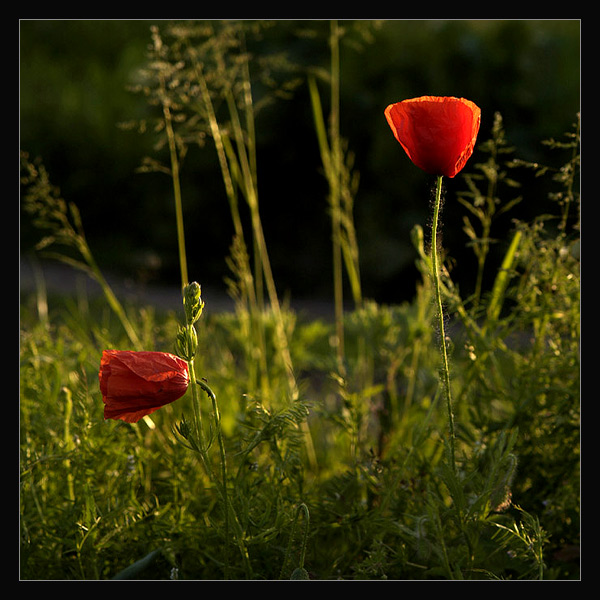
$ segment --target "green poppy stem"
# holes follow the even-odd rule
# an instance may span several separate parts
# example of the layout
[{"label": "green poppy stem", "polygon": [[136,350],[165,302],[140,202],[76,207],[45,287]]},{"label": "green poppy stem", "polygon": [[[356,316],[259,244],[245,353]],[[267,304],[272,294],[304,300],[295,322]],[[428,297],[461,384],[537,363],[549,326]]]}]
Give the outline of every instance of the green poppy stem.
[{"label": "green poppy stem", "polygon": [[222,487],[222,492],[224,504],[224,516],[225,542],[224,553],[225,551],[225,572],[228,579],[229,563],[228,557],[229,531],[229,519],[230,505],[228,496],[226,458],[225,449],[221,426],[220,413],[218,408],[216,396],[212,389],[206,383],[201,380],[195,380],[195,383],[208,395],[211,400],[213,410],[213,414],[219,447],[221,463]]},{"label": "green poppy stem", "polygon": [[449,365],[446,340],[443,307],[441,294],[440,271],[438,259],[438,251],[437,232],[441,201],[442,183],[443,178],[440,174],[437,179],[436,191],[432,224],[431,254],[432,274],[434,280],[436,308],[438,317],[438,323],[440,339],[440,349],[442,362],[441,371],[441,378],[446,399],[449,425],[449,439],[451,467],[454,473],[456,471],[455,460],[455,441],[454,420],[451,391],[449,369]]},{"label": "green poppy stem", "polygon": [[296,535],[298,520],[301,512],[304,512],[304,529],[298,565],[294,570],[290,579],[309,579],[308,574],[304,568],[304,564],[308,537],[310,518],[309,509],[305,503],[301,503],[296,510],[286,553],[280,575],[280,579],[284,579],[292,550],[292,548]]}]

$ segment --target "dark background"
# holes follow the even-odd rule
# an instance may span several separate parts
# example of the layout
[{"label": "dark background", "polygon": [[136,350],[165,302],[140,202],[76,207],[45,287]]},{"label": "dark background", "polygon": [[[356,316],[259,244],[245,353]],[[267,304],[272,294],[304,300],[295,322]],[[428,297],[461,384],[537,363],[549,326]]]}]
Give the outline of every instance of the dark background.
[{"label": "dark background", "polygon": [[[359,241],[364,295],[382,302],[398,302],[412,298],[417,276],[410,233],[415,223],[427,227],[433,179],[411,164],[391,133],[382,113],[389,103],[423,95],[451,95],[469,98],[483,109],[479,142],[489,138],[495,111],[501,112],[508,140],[518,158],[561,166],[562,160],[540,143],[546,138],[559,138],[573,127],[580,101],[580,20],[442,20],[412,21],[390,20],[373,29],[373,39],[359,48],[343,41],[341,52],[341,131],[354,155],[361,182],[355,202],[355,220]],[[63,196],[79,206],[90,245],[102,269],[139,281],[178,285],[179,273],[171,180],[165,175],[135,173],[143,157],[152,154],[155,137],[121,129],[119,123],[148,116],[150,109],[143,98],[127,90],[146,57],[152,21],[122,20],[21,20],[20,26],[20,149],[42,159]],[[330,223],[327,208],[327,187],[322,172],[306,84],[299,87],[291,99],[279,101],[257,116],[259,197],[267,244],[280,293],[295,298],[330,298],[332,294]],[[190,278],[225,290],[223,279],[229,274],[225,262],[233,230],[214,151],[210,146],[189,151],[183,167],[183,195]],[[329,68],[328,21],[280,21],[265,34],[264,45],[287,53],[298,65]],[[466,294],[471,286],[476,265],[461,226],[465,209],[455,201],[456,192],[467,188],[460,176],[446,181],[447,197],[443,215],[444,247],[457,262],[456,277]],[[548,205],[549,183],[521,171],[523,201],[497,223],[493,232],[499,240],[491,260],[499,261],[513,218],[527,219],[556,209]],[[25,257],[40,236],[21,213],[21,254]],[[297,29],[309,27],[318,33],[313,37],[297,36]],[[464,171],[487,157],[476,151]],[[329,90],[321,87],[325,102]]]}]

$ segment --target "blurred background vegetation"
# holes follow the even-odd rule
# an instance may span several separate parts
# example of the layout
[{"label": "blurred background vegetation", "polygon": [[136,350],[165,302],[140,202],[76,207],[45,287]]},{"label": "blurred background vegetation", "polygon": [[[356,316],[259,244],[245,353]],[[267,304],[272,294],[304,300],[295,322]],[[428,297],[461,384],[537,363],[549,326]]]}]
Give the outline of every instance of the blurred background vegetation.
[{"label": "blurred background vegetation", "polygon": [[[412,298],[418,276],[410,233],[415,224],[427,225],[433,180],[412,165],[393,137],[382,113],[388,104],[419,95],[450,95],[467,97],[483,108],[479,141],[489,140],[495,112],[502,113],[507,140],[518,158],[548,164],[553,159],[541,140],[561,137],[575,122],[580,100],[580,20],[393,20],[377,22],[341,22],[345,27],[360,26],[369,36],[345,36],[341,48],[341,132],[355,156],[355,167],[361,178],[354,206],[365,296],[380,302],[398,302]],[[146,59],[151,25],[165,22],[140,20],[24,20],[20,22],[20,147],[33,158],[40,157],[65,198],[78,204],[90,246],[102,268],[140,281],[179,284],[179,275],[171,178],[164,175],[136,173],[143,157],[154,153],[155,133],[142,134],[119,127],[121,123],[148,117],[151,109],[144,98],[129,91]],[[326,181],[322,172],[307,86],[304,80],[289,97],[270,105],[257,117],[258,165],[261,214],[276,281],[281,293],[294,297],[331,297],[331,250]],[[231,219],[213,148],[208,145],[186,155],[182,177],[190,276],[204,284],[225,289],[226,261],[232,236]],[[284,52],[301,77],[309,68],[329,68],[328,21],[273,21],[252,53]],[[454,276],[468,294],[476,264],[462,228],[464,208],[453,199],[467,187],[460,177],[446,181],[449,197],[444,210],[444,246],[462,268]],[[495,236],[504,243],[513,218],[529,219],[547,210],[548,190],[533,174],[519,172],[523,201],[495,224]],[[39,238],[25,214],[21,215],[21,254],[25,257]],[[484,158],[476,150],[465,172]],[[500,257],[506,246],[498,244]]]}]

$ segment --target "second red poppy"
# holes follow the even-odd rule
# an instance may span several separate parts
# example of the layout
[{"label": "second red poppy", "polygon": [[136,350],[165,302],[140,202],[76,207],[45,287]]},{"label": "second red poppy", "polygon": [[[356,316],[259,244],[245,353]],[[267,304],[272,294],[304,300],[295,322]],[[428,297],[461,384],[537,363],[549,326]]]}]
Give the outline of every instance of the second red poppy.
[{"label": "second red poppy", "polygon": [[463,98],[431,96],[422,96],[389,105],[385,110],[386,119],[395,137],[415,165],[429,174],[453,178],[462,169],[473,152],[480,125],[481,112],[478,106],[472,102]]}]

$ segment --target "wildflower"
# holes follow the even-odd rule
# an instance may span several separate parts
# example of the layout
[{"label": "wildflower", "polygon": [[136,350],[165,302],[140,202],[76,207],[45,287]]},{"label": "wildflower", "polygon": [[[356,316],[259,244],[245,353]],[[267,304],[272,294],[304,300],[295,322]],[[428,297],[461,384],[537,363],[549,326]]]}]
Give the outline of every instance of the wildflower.
[{"label": "wildflower", "polygon": [[395,137],[415,165],[429,174],[453,178],[464,166],[472,154],[479,129],[481,114],[479,107],[472,102],[463,98],[428,96],[422,96],[389,105],[385,110],[385,116]]},{"label": "wildflower", "polygon": [[99,377],[100,388],[103,398],[105,419],[119,419],[129,423],[134,423],[161,407],[174,401],[184,395],[189,383],[189,377],[187,363],[177,356],[164,352],[104,350],[102,356]]}]

